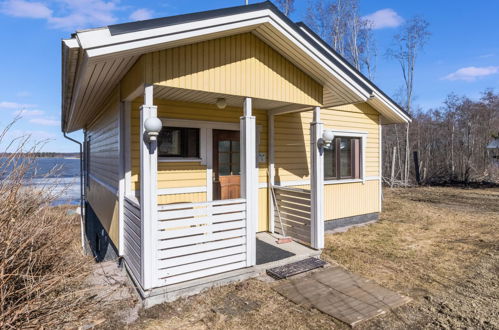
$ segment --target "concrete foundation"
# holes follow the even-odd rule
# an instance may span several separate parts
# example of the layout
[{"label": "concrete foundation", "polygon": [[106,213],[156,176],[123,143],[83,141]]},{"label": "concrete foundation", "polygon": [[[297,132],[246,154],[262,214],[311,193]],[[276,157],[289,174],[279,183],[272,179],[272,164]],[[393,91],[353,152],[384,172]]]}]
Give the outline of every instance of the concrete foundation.
[{"label": "concrete foundation", "polygon": [[89,203],[86,203],[85,227],[86,249],[86,253],[93,256],[97,262],[114,260],[118,259],[118,250],[114,245],[105,229],[102,225]]},{"label": "concrete foundation", "polygon": [[371,213],[349,217],[337,219],[333,220],[325,221],[325,231],[330,232],[328,233],[335,232],[341,232],[346,231],[349,227],[357,226],[374,222],[379,219],[379,213]]},{"label": "concrete foundation", "polygon": [[261,263],[256,266],[227,272],[180,283],[144,291],[136,281],[126,267],[126,261],[124,264],[130,278],[134,284],[143,301],[144,308],[148,308],[166,302],[171,302],[179,298],[191,296],[202,292],[211,288],[245,280],[264,274],[266,269],[272,268],[308,258],[313,256],[317,257],[320,256],[321,252],[295,242],[292,242],[278,245],[276,242],[279,235],[272,235],[268,233],[257,233],[257,240],[261,242],[257,244],[257,258]]}]

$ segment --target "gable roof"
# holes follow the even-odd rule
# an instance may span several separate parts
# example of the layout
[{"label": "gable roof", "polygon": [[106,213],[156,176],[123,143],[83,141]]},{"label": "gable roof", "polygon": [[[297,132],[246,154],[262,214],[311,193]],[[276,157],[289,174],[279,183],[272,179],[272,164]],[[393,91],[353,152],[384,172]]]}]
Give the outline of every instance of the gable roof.
[{"label": "gable roof", "polygon": [[[351,103],[367,102],[383,116],[385,123],[403,123],[412,120],[406,112],[302,23],[294,23],[267,0],[266,2],[135,22],[112,25],[102,28],[79,31],[73,34],[71,39],[63,40],[62,55],[62,131],[73,131],[84,127],[85,121],[92,117],[92,112],[135,62],[143,54],[163,49],[250,31],[272,47],[324,86],[324,106],[334,106]],[[78,112],[80,116],[73,116]]]}]

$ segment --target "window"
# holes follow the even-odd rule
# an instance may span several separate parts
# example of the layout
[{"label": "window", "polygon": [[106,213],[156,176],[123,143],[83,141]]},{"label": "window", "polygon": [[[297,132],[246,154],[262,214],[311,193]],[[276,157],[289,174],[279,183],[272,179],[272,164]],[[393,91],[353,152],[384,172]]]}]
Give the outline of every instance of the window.
[{"label": "window", "polygon": [[158,156],[161,157],[194,158],[199,158],[200,156],[199,140],[200,134],[200,128],[170,127],[163,127],[158,136]]},{"label": "window", "polygon": [[362,164],[361,159],[362,138],[358,137],[342,137],[335,137],[330,146],[326,147],[324,150],[324,173],[325,179],[335,180],[348,179],[361,179],[361,168]]}]

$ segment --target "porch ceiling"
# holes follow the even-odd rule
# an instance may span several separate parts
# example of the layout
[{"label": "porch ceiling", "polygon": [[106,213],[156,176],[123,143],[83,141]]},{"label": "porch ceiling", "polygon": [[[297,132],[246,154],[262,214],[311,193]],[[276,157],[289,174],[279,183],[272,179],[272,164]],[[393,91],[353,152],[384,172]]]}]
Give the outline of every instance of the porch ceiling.
[{"label": "porch ceiling", "polygon": [[[180,88],[176,88],[154,85],[154,98],[176,101],[200,103],[207,104],[215,104],[218,98],[225,98],[229,107],[243,107],[244,96],[231,95],[184,89]],[[285,109],[300,109],[305,108],[308,106],[304,105],[294,104],[285,102],[253,98],[253,108],[262,110]],[[308,105],[309,110],[312,109]]]}]

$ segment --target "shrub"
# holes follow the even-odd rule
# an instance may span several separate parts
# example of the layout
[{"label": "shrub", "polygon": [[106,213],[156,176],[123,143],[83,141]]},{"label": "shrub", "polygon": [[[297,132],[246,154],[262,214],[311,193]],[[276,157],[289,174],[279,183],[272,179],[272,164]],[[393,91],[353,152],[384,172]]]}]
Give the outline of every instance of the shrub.
[{"label": "shrub", "polygon": [[[13,153],[5,154],[0,159],[0,328],[51,328],[75,321],[86,311],[85,307],[91,300],[90,293],[82,285],[91,268],[92,261],[83,255],[78,237],[79,220],[77,215],[68,216],[68,208],[50,206],[56,197],[47,187],[37,188],[29,188],[26,184],[32,178],[34,159],[22,151],[26,149],[28,139],[17,140],[17,146]],[[5,131],[0,136],[0,141],[6,137]],[[10,148],[14,144],[9,142]]]}]

